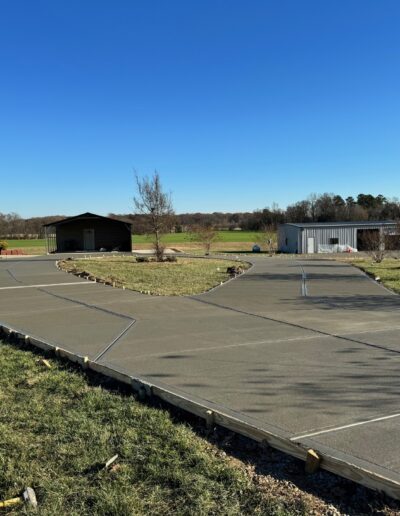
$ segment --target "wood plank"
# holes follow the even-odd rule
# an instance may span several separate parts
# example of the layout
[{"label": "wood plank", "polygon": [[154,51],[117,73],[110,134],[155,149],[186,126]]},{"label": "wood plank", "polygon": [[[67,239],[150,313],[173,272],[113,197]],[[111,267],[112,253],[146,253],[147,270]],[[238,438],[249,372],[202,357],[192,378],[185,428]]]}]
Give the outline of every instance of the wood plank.
[{"label": "wood plank", "polygon": [[319,470],[320,466],[321,460],[320,456],[312,449],[310,449],[307,451],[305,467],[305,472],[309,474],[312,474]]}]

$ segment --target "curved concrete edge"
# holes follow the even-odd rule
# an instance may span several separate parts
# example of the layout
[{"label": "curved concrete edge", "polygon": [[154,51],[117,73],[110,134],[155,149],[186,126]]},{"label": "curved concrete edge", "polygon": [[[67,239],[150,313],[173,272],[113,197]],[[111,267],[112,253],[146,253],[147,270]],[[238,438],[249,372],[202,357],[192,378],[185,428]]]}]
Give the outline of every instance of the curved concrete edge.
[{"label": "curved concrete edge", "polygon": [[[132,375],[95,361],[90,360],[87,356],[82,356],[59,347],[37,337],[27,335],[0,322],[0,335],[11,341],[16,339],[45,351],[54,353],[56,357],[68,360],[79,365],[84,369],[88,369],[129,386],[143,400],[154,396],[173,406],[204,419],[207,426],[217,425],[271,447],[306,462],[309,449],[305,443],[291,441],[288,435],[271,428],[238,414],[234,413],[208,401],[192,397],[159,383],[153,383],[138,375]],[[319,467],[369,488],[383,493],[395,499],[400,500],[400,482],[388,478],[357,463],[355,458],[345,456],[328,448],[319,446],[315,451],[320,459]]]},{"label": "curved concrete edge", "polygon": [[376,280],[371,274],[364,270],[360,268],[356,265],[352,263],[349,263],[350,266],[357,270],[369,280],[374,284],[379,286],[390,294],[395,296],[399,296],[400,294],[386,286],[381,282]]}]

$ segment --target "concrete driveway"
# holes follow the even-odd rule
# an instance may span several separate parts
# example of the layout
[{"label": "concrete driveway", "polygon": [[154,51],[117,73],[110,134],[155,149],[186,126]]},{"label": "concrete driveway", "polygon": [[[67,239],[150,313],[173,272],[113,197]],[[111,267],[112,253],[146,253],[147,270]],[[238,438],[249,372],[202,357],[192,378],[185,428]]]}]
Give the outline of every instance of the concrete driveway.
[{"label": "concrete driveway", "polygon": [[372,472],[378,476],[400,483],[400,406],[400,299],[350,266],[326,260],[297,260],[285,258],[252,258],[254,265],[246,274],[206,294],[182,298],[147,296],[88,282],[57,270],[54,257],[0,261],[0,323],[111,367],[116,370],[140,376],[153,385],[165,386],[190,398],[199,399],[260,428],[272,429],[278,436],[328,453],[334,457]]}]

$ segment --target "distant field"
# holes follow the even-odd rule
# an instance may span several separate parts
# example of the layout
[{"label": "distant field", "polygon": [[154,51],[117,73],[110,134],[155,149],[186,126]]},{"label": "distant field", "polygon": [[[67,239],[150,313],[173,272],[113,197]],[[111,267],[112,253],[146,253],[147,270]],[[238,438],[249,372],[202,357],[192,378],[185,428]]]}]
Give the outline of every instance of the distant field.
[{"label": "distant field", "polygon": [[[263,240],[263,235],[261,232],[239,231],[219,231],[219,242],[258,242]],[[191,242],[190,235],[189,233],[172,233],[165,236],[164,239],[165,243],[172,244],[183,243],[187,243]],[[151,243],[151,237],[144,235],[133,235],[133,242],[137,244],[138,243]]]},{"label": "distant field", "polygon": [[[262,232],[241,231],[219,231],[219,240],[213,244],[212,249],[215,251],[251,251],[251,246],[255,243],[262,244],[264,241],[264,236]],[[46,251],[46,244],[44,239],[31,239],[27,240],[8,240],[9,249],[23,249],[26,254],[44,254]],[[192,240],[189,233],[172,233],[166,235],[163,240],[169,246],[176,246],[186,250],[202,248],[199,244]],[[143,243],[143,247],[149,247],[152,240],[151,236],[143,235],[133,235],[133,242],[134,248],[139,248]]]},{"label": "distant field", "polygon": [[[214,242],[212,246],[211,252],[234,253],[251,252],[252,246],[256,243],[260,245],[263,251],[266,251],[264,234],[262,232],[240,231],[220,231],[218,241]],[[163,241],[169,247],[175,247],[185,252],[192,253],[204,253],[204,249],[201,244],[191,239],[190,233],[172,233],[165,235]],[[41,255],[46,253],[46,244],[45,239],[26,239],[24,240],[8,240],[9,249],[21,249],[26,255]],[[145,235],[133,235],[133,249],[148,249],[152,247],[152,240],[151,236]]]},{"label": "distant field", "polygon": [[7,241],[9,245],[9,249],[21,248],[25,248],[30,247],[28,248],[37,247],[45,247],[45,240],[43,239],[28,239],[26,240],[7,240]]}]

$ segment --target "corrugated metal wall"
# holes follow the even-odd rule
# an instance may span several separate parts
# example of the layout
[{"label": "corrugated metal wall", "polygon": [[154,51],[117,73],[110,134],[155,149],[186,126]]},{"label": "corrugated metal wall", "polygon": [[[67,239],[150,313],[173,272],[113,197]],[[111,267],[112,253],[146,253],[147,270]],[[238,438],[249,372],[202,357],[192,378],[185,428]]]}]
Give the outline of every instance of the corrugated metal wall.
[{"label": "corrugated metal wall", "polygon": [[278,247],[279,251],[286,253],[291,253],[302,252],[299,250],[300,242],[300,238],[301,232],[300,228],[295,226],[285,225],[281,225],[278,229]]},{"label": "corrugated metal wall", "polygon": [[282,224],[278,230],[278,248],[281,252],[290,253],[308,253],[307,246],[308,238],[314,238],[314,248],[313,252],[317,254],[319,245],[331,245],[331,239],[335,238],[338,239],[337,244],[341,246],[348,246],[357,249],[357,230],[374,229],[396,229],[396,224],[349,225],[337,226],[305,227],[303,228],[288,224]]},{"label": "corrugated metal wall", "polygon": [[332,238],[338,238],[338,245],[348,245],[354,248],[357,248],[357,230],[355,227],[344,226],[340,227],[309,228],[304,228],[302,232],[301,245],[301,253],[307,253],[307,239],[310,237],[314,237],[314,253],[318,252],[318,245],[329,245]]}]

